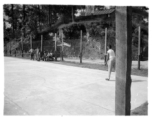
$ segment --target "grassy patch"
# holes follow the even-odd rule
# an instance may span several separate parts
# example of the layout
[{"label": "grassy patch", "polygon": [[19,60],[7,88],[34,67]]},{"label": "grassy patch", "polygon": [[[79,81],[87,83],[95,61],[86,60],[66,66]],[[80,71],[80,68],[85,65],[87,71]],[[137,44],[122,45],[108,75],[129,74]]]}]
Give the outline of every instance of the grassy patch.
[{"label": "grassy patch", "polygon": [[148,69],[142,69],[140,70],[136,69],[132,69],[132,75],[135,75],[148,77]]},{"label": "grassy patch", "polygon": [[131,111],[131,115],[133,116],[138,115],[148,115],[148,102],[145,102],[145,103]]},{"label": "grassy patch", "polygon": [[[61,62],[55,62],[53,63],[68,65],[69,66],[73,66],[85,68],[95,69],[107,71],[108,70],[108,66],[106,66],[102,64],[97,64],[83,63],[82,64],[75,62],[70,62],[65,61]],[[148,69],[142,69],[140,70],[136,69],[132,69],[132,73],[130,74],[135,75],[148,77]],[[112,71],[114,71],[113,69]]]}]

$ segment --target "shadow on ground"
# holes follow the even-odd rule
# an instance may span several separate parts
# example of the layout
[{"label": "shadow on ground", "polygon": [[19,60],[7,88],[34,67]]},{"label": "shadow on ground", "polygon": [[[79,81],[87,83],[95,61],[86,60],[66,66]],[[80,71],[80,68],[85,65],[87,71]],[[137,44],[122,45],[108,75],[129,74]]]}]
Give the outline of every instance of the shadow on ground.
[{"label": "shadow on ground", "polygon": [[[132,80],[132,82],[145,82],[145,80]],[[113,82],[117,81],[113,79],[108,82]]]}]

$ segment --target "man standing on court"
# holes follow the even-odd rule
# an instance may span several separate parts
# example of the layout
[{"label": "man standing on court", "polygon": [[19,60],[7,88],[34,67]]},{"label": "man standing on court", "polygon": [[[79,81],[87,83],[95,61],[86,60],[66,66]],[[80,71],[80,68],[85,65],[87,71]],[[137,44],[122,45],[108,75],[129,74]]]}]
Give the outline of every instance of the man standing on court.
[{"label": "man standing on court", "polygon": [[112,71],[112,68],[116,67],[115,66],[115,54],[113,49],[112,51],[112,46],[110,45],[109,44],[107,53],[108,57],[107,55],[108,67],[108,78],[105,79],[109,81],[110,80],[110,76]]},{"label": "man standing on court", "polygon": [[40,52],[38,47],[36,50],[36,60],[39,61],[40,59]]},{"label": "man standing on court", "polygon": [[29,51],[31,55],[31,60],[34,60],[34,50],[31,48]]}]

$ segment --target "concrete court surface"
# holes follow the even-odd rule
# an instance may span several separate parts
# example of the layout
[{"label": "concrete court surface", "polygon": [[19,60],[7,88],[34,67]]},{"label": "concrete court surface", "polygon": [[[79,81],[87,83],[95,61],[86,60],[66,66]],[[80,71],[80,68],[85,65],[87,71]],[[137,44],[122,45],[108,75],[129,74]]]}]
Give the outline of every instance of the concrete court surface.
[{"label": "concrete court surface", "polygon": [[[5,82],[4,91],[4,115],[115,115],[115,73],[112,72],[111,81],[104,81],[107,76],[107,71],[96,70],[92,69],[76,67],[63,65],[52,62],[34,61],[15,58],[5,57],[4,59],[5,63],[4,67],[5,71],[5,77],[4,84]],[[148,93],[147,92],[147,77],[132,76],[132,83],[131,92],[132,96],[131,101],[131,110],[139,106],[147,100]]]}]

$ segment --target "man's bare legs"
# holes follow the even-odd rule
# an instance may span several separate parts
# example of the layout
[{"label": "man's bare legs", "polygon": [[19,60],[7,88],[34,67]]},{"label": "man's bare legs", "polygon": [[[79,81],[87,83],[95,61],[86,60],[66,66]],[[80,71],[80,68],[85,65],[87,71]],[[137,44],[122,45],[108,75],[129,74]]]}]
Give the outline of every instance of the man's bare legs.
[{"label": "man's bare legs", "polygon": [[110,59],[108,62],[108,78],[105,79],[109,81],[110,79],[111,74],[112,70],[113,67],[115,71],[115,59],[113,58],[114,59]]}]

